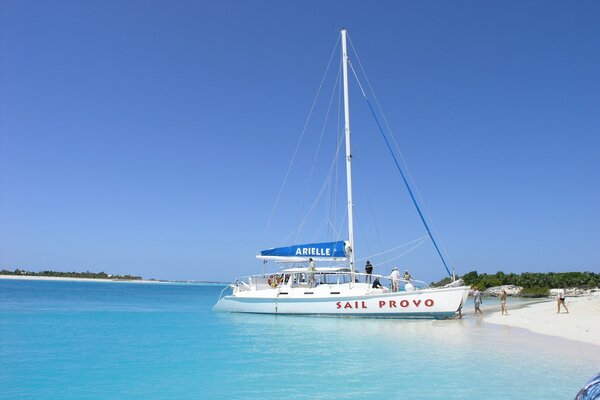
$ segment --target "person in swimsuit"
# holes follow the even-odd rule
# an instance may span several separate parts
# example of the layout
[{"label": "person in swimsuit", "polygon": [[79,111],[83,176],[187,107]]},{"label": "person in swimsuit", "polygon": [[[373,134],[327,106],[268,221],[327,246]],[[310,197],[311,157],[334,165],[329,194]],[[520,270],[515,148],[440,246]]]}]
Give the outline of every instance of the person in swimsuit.
[{"label": "person in swimsuit", "polygon": [[508,315],[506,308],[506,304],[507,294],[505,290],[503,288],[501,291],[500,297],[501,311],[501,315]]},{"label": "person in swimsuit", "polygon": [[564,288],[560,288],[557,294],[557,314],[561,313],[560,312],[561,304],[565,309],[567,314],[569,311],[565,303],[565,292]]}]

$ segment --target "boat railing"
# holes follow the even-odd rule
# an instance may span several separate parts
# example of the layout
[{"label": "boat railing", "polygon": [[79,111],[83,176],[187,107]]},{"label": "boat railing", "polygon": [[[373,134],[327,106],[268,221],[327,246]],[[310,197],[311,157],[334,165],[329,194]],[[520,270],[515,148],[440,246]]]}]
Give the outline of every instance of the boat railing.
[{"label": "boat railing", "polygon": [[231,289],[235,292],[266,289],[272,287],[269,280],[281,273],[272,272],[274,273],[268,273],[258,274],[240,277],[223,289],[222,294],[226,289]]},{"label": "boat railing", "polygon": [[219,296],[219,299],[223,298],[226,291],[231,290],[235,293],[241,291],[250,290],[250,285],[246,282],[243,280],[246,279],[246,280],[250,278],[250,276],[246,276],[246,277],[237,278],[235,281],[224,287]]},{"label": "boat railing", "polygon": [[[316,278],[316,284],[338,284],[365,283],[372,284],[375,279],[379,278],[381,285],[393,289],[392,278],[388,275],[369,274],[358,272],[342,271],[325,273],[317,271],[315,272]],[[238,278],[228,286],[223,289],[219,298],[223,297],[226,290],[232,289],[234,293],[253,290],[262,290],[274,288],[281,286],[285,274],[282,271],[251,275]],[[398,283],[398,290],[405,291],[422,290],[430,288],[428,284],[423,281],[414,279],[405,279],[401,277],[397,279]],[[334,276],[337,278],[332,282],[327,280],[321,281],[320,275]],[[301,272],[306,275],[307,282],[303,282],[308,284],[308,275],[311,273]],[[340,277],[345,278],[340,281]]]},{"label": "boat railing", "polygon": [[[370,282],[371,283],[377,278],[386,282],[387,286],[390,287],[392,286],[392,278],[388,275],[370,274],[355,272],[354,274],[357,278],[358,282],[368,282],[366,278],[371,277]],[[407,283],[411,285],[414,289],[411,288],[411,290],[417,290],[430,289],[430,286],[425,282],[420,280],[412,279],[406,279],[401,277],[397,279],[399,284],[405,288]],[[386,286],[382,282],[382,286]]]}]

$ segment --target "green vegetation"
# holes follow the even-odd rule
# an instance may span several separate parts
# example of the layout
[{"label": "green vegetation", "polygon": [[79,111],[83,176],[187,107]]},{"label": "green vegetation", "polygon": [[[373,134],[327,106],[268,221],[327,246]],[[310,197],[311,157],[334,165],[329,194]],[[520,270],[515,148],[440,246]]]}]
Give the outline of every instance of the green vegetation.
[{"label": "green vegetation", "polygon": [[[438,287],[443,286],[449,284],[452,282],[452,278],[450,277],[446,277],[437,282],[433,282],[429,285],[432,286]],[[457,276],[456,278],[458,279],[459,277]]]},{"label": "green vegetation", "polygon": [[519,296],[523,297],[534,298],[542,297],[546,297],[550,295],[549,289],[548,288],[538,287],[532,287],[530,288],[523,288],[523,289],[519,294]]},{"label": "green vegetation", "polygon": [[[543,273],[528,273],[516,274],[512,273],[506,274],[501,271],[494,274],[480,274],[476,271],[472,271],[465,274],[462,278],[464,281],[465,285],[476,285],[480,290],[484,290],[490,287],[505,285],[513,285],[520,286],[524,288],[522,295],[533,297],[546,296],[550,288],[569,287],[575,287],[586,289],[600,287],[600,274],[589,272]],[[432,284],[432,286],[440,286],[448,283],[450,278],[446,278],[438,282]]]},{"label": "green vegetation", "polygon": [[85,278],[90,279],[101,279],[124,280],[141,280],[143,277],[128,275],[112,275],[102,272],[97,273],[88,271],[84,272],[65,272],[46,270],[48,271],[34,272],[18,269],[11,271],[4,269],[0,271],[0,275],[11,275],[30,276],[53,277]]}]

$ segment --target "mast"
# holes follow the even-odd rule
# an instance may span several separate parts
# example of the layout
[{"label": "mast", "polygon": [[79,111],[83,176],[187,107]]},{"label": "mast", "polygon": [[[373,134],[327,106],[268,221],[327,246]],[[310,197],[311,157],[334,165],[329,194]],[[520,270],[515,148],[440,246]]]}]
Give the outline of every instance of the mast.
[{"label": "mast", "polygon": [[350,129],[349,106],[348,83],[348,64],[347,45],[346,41],[347,37],[347,29],[341,29],[342,41],[343,80],[344,105],[345,125],[346,162],[347,191],[348,211],[348,227],[350,248],[351,250],[349,255],[351,272],[354,273],[355,269],[355,253],[354,240],[353,217],[352,177],[351,168],[351,162]]}]

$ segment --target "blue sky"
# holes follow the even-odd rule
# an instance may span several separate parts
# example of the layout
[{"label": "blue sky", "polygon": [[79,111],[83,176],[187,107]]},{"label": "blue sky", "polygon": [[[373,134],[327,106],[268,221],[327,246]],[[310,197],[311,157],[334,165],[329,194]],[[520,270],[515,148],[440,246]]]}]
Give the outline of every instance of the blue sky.
[{"label": "blue sky", "polygon": [[[317,176],[308,191],[301,181],[311,167],[315,151],[307,141],[285,192],[268,224],[279,190],[340,28],[347,27],[451,264],[459,274],[475,269],[481,272],[565,271],[576,270],[600,271],[600,200],[600,3],[544,1],[496,2],[464,1],[399,2],[317,1],[298,2],[242,1],[47,1],[1,1],[0,7],[0,268],[106,271],[141,275],[147,278],[226,280],[263,270],[254,256],[260,249],[280,245],[298,221],[299,210],[321,185]],[[365,257],[420,237],[426,233],[356,91],[351,96],[357,226],[357,257]],[[428,282],[446,275],[429,242],[394,263]],[[330,240],[315,229],[324,214],[314,213],[315,221],[303,230],[304,238]],[[388,273],[390,265],[376,259],[375,273]]]}]

